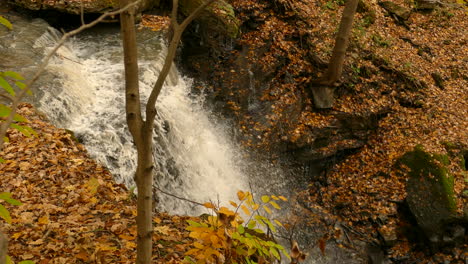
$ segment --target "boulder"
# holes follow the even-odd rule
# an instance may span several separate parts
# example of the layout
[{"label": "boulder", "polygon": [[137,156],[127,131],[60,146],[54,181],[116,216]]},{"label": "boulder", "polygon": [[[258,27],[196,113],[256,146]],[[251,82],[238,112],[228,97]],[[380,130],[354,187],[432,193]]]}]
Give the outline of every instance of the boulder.
[{"label": "boulder", "polygon": [[408,174],[409,178],[406,186],[407,194],[406,200],[410,209],[416,220],[418,225],[424,232],[426,236],[433,245],[438,246],[443,242],[443,237],[446,236],[445,231],[447,224],[452,222],[457,218],[456,209],[456,198],[454,192],[454,179],[446,167],[449,163],[447,156],[428,153],[423,150],[422,146],[418,145],[414,150],[406,153],[399,161],[409,169]]},{"label": "boulder", "polygon": [[379,5],[383,7],[389,14],[394,15],[400,19],[404,20],[403,21],[408,19],[411,13],[411,10],[409,9],[396,4],[394,2],[388,1],[381,1],[383,2],[379,2]]},{"label": "boulder", "polygon": [[[209,5],[206,9],[197,19],[201,24],[205,27],[232,38],[236,38],[240,32],[240,22],[236,17],[232,6],[226,2],[222,0],[213,3]],[[197,7],[203,4],[207,0],[179,0],[179,10],[183,15],[187,16],[191,14]]]}]

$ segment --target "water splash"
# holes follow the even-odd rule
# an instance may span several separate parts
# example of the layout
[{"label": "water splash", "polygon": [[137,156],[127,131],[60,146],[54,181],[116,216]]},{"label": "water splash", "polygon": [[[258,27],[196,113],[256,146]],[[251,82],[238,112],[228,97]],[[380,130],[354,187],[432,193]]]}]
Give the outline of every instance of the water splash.
[{"label": "water splash", "polygon": [[[57,94],[47,94],[41,99],[41,108],[57,125],[73,130],[84,143],[91,155],[111,170],[116,180],[130,186],[134,185],[133,178],[136,153],[125,124],[122,52],[118,35],[114,34],[95,35],[89,34],[74,39],[61,48],[48,67],[48,71],[56,73],[58,77],[55,86],[62,88]],[[239,165],[240,153],[229,139],[223,127],[211,120],[210,112],[202,107],[203,97],[194,97],[190,92],[191,80],[182,77],[174,66],[166,81],[157,105],[159,115],[156,121],[154,141],[155,145],[155,157],[158,167],[156,183],[159,187],[177,195],[198,201],[218,200],[227,201],[233,198],[237,189],[248,189],[245,177]],[[160,71],[166,54],[166,49],[159,38],[147,38],[145,45],[140,47],[140,84],[142,100],[146,101]],[[191,208],[185,204],[171,198],[161,196],[160,209],[176,213],[197,213],[198,209]],[[57,33],[51,30],[35,42],[37,46],[51,47],[55,42]],[[157,48],[147,48],[150,44]],[[104,47],[97,51],[96,46]]]}]

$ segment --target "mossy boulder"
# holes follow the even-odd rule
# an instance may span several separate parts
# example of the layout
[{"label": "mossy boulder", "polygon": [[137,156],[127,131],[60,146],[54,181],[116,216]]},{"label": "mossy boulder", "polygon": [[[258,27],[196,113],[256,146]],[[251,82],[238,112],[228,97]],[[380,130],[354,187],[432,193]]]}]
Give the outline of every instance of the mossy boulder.
[{"label": "mossy boulder", "polygon": [[456,219],[456,198],[454,192],[454,179],[447,168],[449,161],[446,155],[431,154],[423,150],[422,146],[418,145],[414,150],[406,153],[399,161],[409,169],[408,174],[409,178],[406,186],[407,194],[406,200],[412,213],[416,219],[418,224],[422,229],[430,241],[437,242],[442,235],[444,225]]},{"label": "mossy boulder", "polygon": [[[240,21],[236,18],[233,7],[228,3],[222,0],[216,1],[208,6],[197,19],[203,26],[209,29],[230,37],[235,38],[239,35],[240,31]],[[179,0],[179,10],[183,15],[187,16],[191,14],[198,7],[203,4],[207,0]]]}]

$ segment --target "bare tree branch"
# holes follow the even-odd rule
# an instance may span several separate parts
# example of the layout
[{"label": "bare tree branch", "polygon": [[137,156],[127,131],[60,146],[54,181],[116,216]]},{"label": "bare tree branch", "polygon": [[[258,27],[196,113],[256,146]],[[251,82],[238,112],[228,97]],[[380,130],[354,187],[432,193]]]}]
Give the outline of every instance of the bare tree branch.
[{"label": "bare tree branch", "polygon": [[[216,0],[208,0],[197,8],[193,13],[184,20],[180,26],[175,22],[173,25],[174,32],[170,43],[163,67],[154,86],[147,103],[146,108],[146,118],[147,123],[145,129],[151,130],[153,126],[154,119],[157,113],[155,105],[158,97],[160,93],[165,80],[168,75],[174,59],[181,36],[183,32],[189,23],[201,13],[205,8]],[[177,4],[179,0],[173,0],[173,5]],[[173,7],[173,11],[178,9]],[[172,21],[176,20],[173,16]]]},{"label": "bare tree branch", "polygon": [[181,197],[165,191],[155,186],[153,188],[160,192],[164,194],[180,200],[184,201],[200,206],[204,206],[203,203],[202,203],[188,199],[188,198]]},{"label": "bare tree branch", "polygon": [[108,12],[103,14],[95,20],[63,35],[62,37],[51,51],[46,56],[41,64],[36,71],[32,78],[26,84],[25,88],[19,92],[11,104],[11,110],[10,114],[5,121],[0,124],[0,152],[3,148],[4,140],[3,136],[5,135],[8,128],[11,124],[16,113],[18,106],[22,99],[30,89],[30,88],[37,80],[44,71],[50,60],[61,46],[71,37],[85,30],[94,26],[105,19],[105,18],[119,14],[135,6],[143,0],[138,0],[122,8],[112,12]]}]

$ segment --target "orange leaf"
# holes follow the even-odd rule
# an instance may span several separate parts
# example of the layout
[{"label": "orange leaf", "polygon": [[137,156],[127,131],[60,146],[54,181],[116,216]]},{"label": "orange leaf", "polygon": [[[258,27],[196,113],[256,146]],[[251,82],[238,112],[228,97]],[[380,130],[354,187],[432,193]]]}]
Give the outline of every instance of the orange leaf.
[{"label": "orange leaf", "polygon": [[207,202],[203,204],[203,206],[209,209],[215,209],[215,205],[214,204],[210,202]]}]

